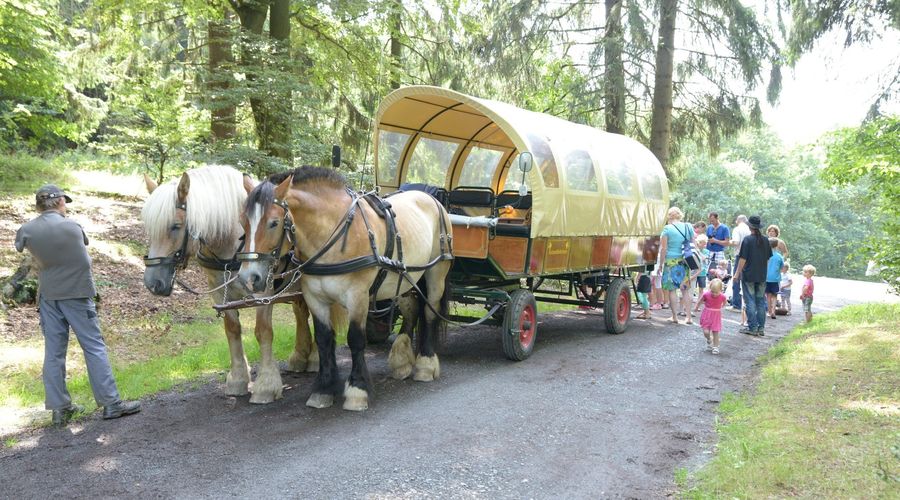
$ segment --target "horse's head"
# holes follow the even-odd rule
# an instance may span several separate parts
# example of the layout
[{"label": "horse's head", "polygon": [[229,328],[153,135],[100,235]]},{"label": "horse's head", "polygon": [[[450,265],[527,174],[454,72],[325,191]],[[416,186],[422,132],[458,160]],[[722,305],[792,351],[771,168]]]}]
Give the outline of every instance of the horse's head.
[{"label": "horse's head", "polygon": [[255,293],[264,291],[269,283],[269,278],[279,259],[289,253],[293,244],[293,224],[291,214],[285,198],[289,193],[293,177],[289,175],[277,185],[268,180],[261,182],[254,187],[252,181],[246,178],[244,184],[248,195],[241,218],[241,224],[245,234],[244,251],[237,255],[237,259],[241,261],[239,280]]},{"label": "horse's head", "polygon": [[142,211],[142,218],[150,241],[148,253],[144,258],[145,266],[144,283],[148,290],[157,295],[167,296],[171,294],[174,285],[176,269],[186,267],[188,260],[189,231],[186,220],[187,198],[190,187],[190,178],[186,172],[177,184],[171,183],[159,186],[145,175],[145,182],[151,195],[146,201]]}]

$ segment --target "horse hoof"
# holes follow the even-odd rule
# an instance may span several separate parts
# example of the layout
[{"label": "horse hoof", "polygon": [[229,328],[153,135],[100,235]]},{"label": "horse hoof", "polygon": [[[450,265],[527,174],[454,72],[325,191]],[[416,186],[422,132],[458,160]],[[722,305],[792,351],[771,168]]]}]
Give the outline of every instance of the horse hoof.
[{"label": "horse hoof", "polygon": [[290,357],[287,364],[287,369],[289,372],[300,373],[307,371],[307,362],[305,358],[298,356],[296,352],[293,352]]},{"label": "horse hoof", "polygon": [[435,355],[430,357],[423,356],[419,356],[416,362],[416,372],[414,378],[415,381],[430,382],[440,377],[440,367],[437,355]]},{"label": "horse hoof", "polygon": [[225,394],[228,396],[234,396],[238,397],[247,395],[249,392],[249,381],[242,381],[226,380],[225,389]]},{"label": "horse hoof", "polygon": [[404,380],[410,376],[412,372],[412,366],[407,365],[398,369],[394,369],[391,374],[392,378],[396,380]]},{"label": "horse hoof", "polygon": [[343,406],[343,410],[356,411],[363,411],[368,409],[368,397],[366,391],[356,387],[349,386],[346,387],[344,392],[345,400]]},{"label": "horse hoof", "polygon": [[310,354],[308,360],[307,359],[306,371],[310,373],[319,373],[319,358],[318,351],[314,349]]},{"label": "horse hoof", "polygon": [[268,404],[274,402],[278,397],[270,393],[268,394],[253,393],[249,401],[252,404]]},{"label": "horse hoof", "polygon": [[326,394],[313,393],[309,398],[306,403],[307,406],[319,409],[331,407],[333,404],[333,396]]}]

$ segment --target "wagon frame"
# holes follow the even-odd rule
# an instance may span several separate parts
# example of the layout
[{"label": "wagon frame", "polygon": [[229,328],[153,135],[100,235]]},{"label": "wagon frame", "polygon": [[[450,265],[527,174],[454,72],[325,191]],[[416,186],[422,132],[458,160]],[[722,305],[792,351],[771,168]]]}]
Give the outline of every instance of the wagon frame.
[{"label": "wagon frame", "polygon": [[[381,194],[410,189],[428,189],[450,210],[453,221],[453,249],[455,257],[449,280],[455,303],[483,305],[501,325],[504,355],[520,361],[532,354],[537,330],[537,301],[603,308],[604,325],[610,333],[624,333],[630,320],[634,273],[651,269],[658,254],[659,238],[669,200],[668,182],[658,161],[643,145],[629,138],[491,100],[481,99],[446,89],[427,86],[411,86],[396,90],[384,98],[377,112],[375,128],[375,182]],[[586,295],[571,297],[586,286],[591,288]],[[561,289],[546,288],[548,282],[562,283]]]}]

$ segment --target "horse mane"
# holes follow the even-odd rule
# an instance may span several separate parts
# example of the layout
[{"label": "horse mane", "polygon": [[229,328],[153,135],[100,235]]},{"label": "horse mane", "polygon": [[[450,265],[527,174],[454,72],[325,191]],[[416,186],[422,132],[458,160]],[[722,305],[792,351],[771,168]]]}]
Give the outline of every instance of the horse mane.
[{"label": "horse mane", "polygon": [[[241,173],[232,167],[220,165],[210,165],[186,171],[191,182],[187,200],[187,224],[191,234],[204,239],[210,246],[234,241],[239,236],[240,228],[238,218],[246,196]],[[145,202],[141,215],[148,235],[153,239],[165,237],[174,219],[179,177],[157,187]]]},{"label": "horse mane", "polygon": [[253,206],[258,204],[265,210],[269,209],[275,198],[275,187],[289,177],[293,176],[292,185],[311,182],[321,182],[336,187],[342,188],[347,186],[346,179],[335,170],[330,168],[316,167],[306,165],[295,169],[270,175],[265,181],[259,183],[249,194],[244,205],[244,214],[249,216]]},{"label": "horse mane", "polygon": [[293,176],[292,184],[294,185],[316,181],[322,182],[343,188],[347,186],[347,181],[338,171],[332,168],[317,167],[305,165],[293,170],[274,174],[268,177],[268,180],[275,185],[277,185],[284,181],[288,176]]}]

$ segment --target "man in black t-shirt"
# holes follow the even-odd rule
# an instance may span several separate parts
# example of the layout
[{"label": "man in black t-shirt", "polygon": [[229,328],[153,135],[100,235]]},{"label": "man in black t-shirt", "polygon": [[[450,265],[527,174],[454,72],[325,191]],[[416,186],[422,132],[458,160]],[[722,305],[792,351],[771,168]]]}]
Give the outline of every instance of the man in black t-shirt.
[{"label": "man in black t-shirt", "polygon": [[734,276],[734,280],[741,280],[747,315],[747,327],[740,330],[740,332],[752,335],[763,336],[765,324],[767,308],[765,293],[768,260],[773,254],[767,237],[761,235],[761,218],[755,215],[749,218],[748,223],[751,233],[742,240],[738,257],[739,261]]}]

